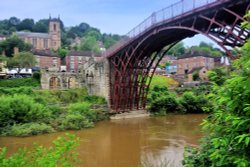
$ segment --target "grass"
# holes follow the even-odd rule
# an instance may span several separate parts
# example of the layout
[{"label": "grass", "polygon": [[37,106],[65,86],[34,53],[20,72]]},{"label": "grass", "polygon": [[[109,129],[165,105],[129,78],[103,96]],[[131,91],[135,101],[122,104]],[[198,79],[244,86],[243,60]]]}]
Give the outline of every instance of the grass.
[{"label": "grass", "polygon": [[177,86],[178,85],[178,81],[177,83],[174,79],[164,76],[158,75],[154,75],[151,82],[150,87],[151,88],[152,88],[157,85],[160,86],[171,86],[169,87],[173,86]]}]

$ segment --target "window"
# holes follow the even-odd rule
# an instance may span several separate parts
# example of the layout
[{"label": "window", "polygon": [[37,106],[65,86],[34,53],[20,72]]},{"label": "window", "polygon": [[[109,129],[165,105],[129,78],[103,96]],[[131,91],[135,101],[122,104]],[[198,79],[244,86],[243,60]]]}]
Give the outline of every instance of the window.
[{"label": "window", "polygon": [[37,45],[37,40],[38,39],[34,38],[32,40],[32,44],[35,48]]},{"label": "window", "polygon": [[73,70],[74,70],[74,63],[70,63],[70,69]]},{"label": "window", "polygon": [[48,39],[44,39],[44,48],[47,49],[48,49]]},{"label": "window", "polygon": [[54,31],[56,31],[56,24],[54,24],[53,27]]},{"label": "window", "polygon": [[52,63],[53,67],[57,67],[57,58],[55,57],[54,56],[53,61]]}]

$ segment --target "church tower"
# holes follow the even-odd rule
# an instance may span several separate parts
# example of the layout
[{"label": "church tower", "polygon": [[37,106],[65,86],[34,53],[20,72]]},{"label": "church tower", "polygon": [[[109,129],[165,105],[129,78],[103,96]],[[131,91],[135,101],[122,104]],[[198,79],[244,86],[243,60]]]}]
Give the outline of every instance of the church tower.
[{"label": "church tower", "polygon": [[60,25],[60,18],[56,19],[56,18],[51,19],[51,18],[50,16],[49,23],[49,34],[51,38],[51,48],[55,49],[55,50],[61,47],[61,40]]}]

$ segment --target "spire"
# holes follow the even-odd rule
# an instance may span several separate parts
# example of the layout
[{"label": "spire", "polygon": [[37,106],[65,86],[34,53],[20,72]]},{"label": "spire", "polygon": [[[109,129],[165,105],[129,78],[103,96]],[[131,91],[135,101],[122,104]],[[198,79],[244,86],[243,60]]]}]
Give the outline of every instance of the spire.
[{"label": "spire", "polygon": [[51,20],[51,14],[49,12],[49,20]]}]

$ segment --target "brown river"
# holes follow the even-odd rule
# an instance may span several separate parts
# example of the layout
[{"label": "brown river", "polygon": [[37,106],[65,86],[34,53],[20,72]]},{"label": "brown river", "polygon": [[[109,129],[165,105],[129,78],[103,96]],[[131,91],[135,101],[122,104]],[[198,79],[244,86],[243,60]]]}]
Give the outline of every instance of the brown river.
[{"label": "brown river", "polygon": [[[183,150],[186,145],[193,146],[197,145],[199,140],[202,136],[200,124],[207,115],[203,114],[192,114],[188,115],[170,115],[162,117],[136,118],[124,120],[120,120],[112,121],[114,120],[100,122],[93,128],[77,131],[69,131],[69,133],[77,135],[80,139],[80,144],[76,151],[79,152],[79,159],[81,159],[81,164],[78,166],[89,167],[137,167],[141,166],[141,163],[147,164],[149,162],[155,166],[160,166],[161,163],[167,161],[170,165],[168,166],[181,166],[180,162],[183,157]],[[57,137],[66,134],[64,132],[22,138],[18,137],[0,137],[0,147],[7,147],[9,155],[15,152],[22,147],[31,147],[35,143],[48,147]]]}]

